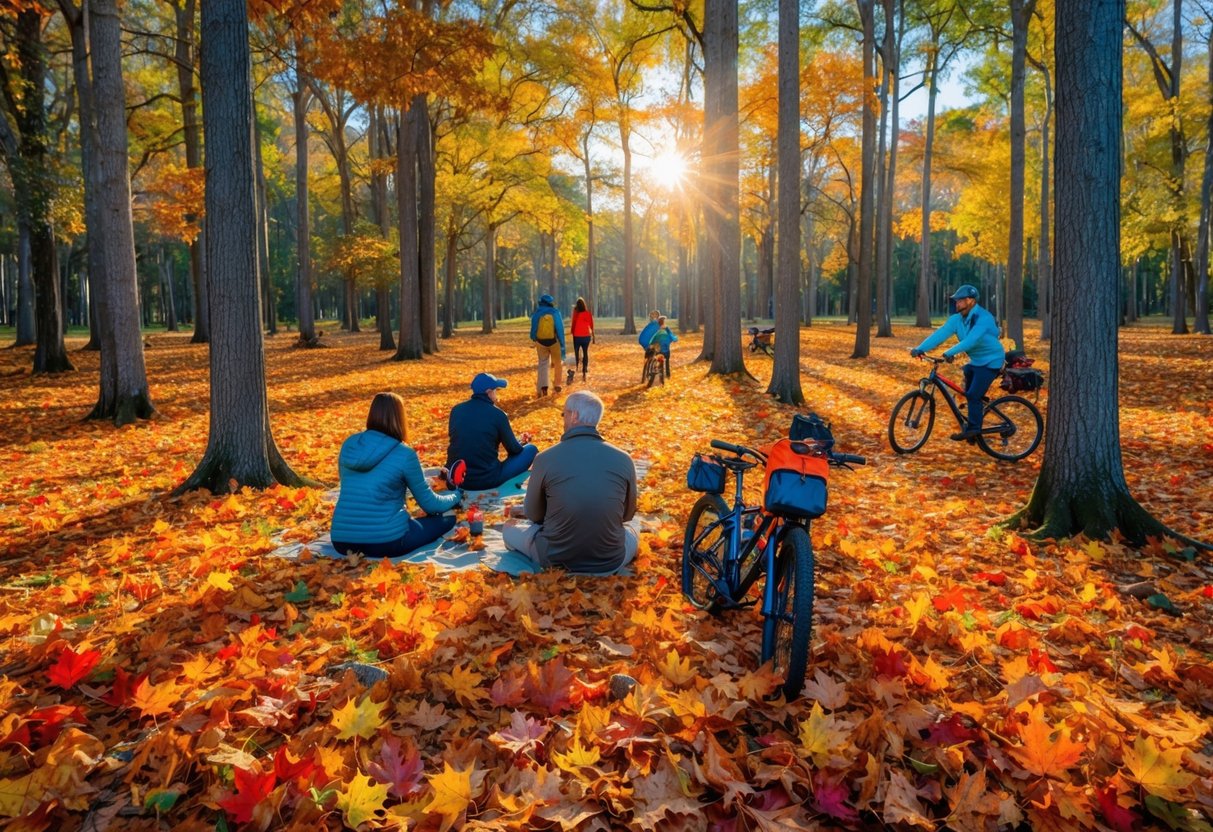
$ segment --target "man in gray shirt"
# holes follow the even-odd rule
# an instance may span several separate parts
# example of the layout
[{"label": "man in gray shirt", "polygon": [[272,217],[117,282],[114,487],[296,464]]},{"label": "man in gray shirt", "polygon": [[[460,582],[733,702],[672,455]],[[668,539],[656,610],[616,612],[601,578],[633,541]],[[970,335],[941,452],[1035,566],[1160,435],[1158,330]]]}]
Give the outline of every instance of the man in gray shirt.
[{"label": "man in gray shirt", "polygon": [[505,545],[526,555],[541,568],[560,567],[575,573],[603,575],[616,572],[634,560],[639,542],[634,516],[637,503],[636,467],[627,453],[605,441],[596,428],[605,409],[601,398],[586,390],[568,395],[562,416],[565,430],[558,444],[535,457],[524,503],[525,513],[531,523],[508,523],[502,532]]}]

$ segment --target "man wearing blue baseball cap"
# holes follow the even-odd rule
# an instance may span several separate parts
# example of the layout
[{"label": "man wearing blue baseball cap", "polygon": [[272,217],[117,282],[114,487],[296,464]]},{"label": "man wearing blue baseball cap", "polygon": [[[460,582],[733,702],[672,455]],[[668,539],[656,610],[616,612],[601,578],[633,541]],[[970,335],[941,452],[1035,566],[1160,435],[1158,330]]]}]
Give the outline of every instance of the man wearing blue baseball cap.
[{"label": "man wearing blue baseball cap", "polygon": [[991,313],[977,304],[979,293],[975,286],[965,284],[958,287],[949,299],[955,304],[955,312],[932,334],[910,351],[911,356],[917,357],[942,343],[950,336],[955,336],[959,342],[944,352],[943,357],[950,363],[958,353],[966,353],[971,361],[963,367],[967,405],[967,423],[964,430],[950,436],[954,441],[972,440],[980,435],[983,415],[983,398],[1000,371],[1005,358],[1005,352],[999,339],[1000,333],[998,324]]},{"label": "man wearing blue baseball cap", "polygon": [[[539,448],[531,444],[528,432],[516,438],[507,415],[497,405],[498,391],[508,386],[508,381],[484,372],[477,374],[471,381],[472,396],[452,409],[448,422],[449,442],[447,457],[447,468],[456,460],[463,460],[467,467],[462,487],[469,490],[482,490],[495,488],[529,470]],[[508,457],[504,460],[499,459],[499,449],[503,445]]]}]

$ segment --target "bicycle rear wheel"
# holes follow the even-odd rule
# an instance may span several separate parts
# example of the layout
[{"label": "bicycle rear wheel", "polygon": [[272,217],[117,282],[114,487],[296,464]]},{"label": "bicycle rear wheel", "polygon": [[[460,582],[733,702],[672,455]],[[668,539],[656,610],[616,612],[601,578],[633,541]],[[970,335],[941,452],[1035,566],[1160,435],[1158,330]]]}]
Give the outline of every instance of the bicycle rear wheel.
[{"label": "bicycle rear wheel", "polygon": [[935,418],[935,400],[919,389],[908,393],[899,400],[892,410],[888,427],[888,436],[892,449],[899,454],[911,453],[920,449],[930,436]]},{"label": "bicycle rear wheel", "polygon": [[689,516],[685,532],[682,556],[682,591],[691,604],[714,614],[719,610],[719,594],[715,586],[724,582],[724,566],[728,543],[728,530],[721,520],[729,514],[729,508],[723,498],[715,494],[704,494],[694,505]]},{"label": "bicycle rear wheel", "polygon": [[[1030,401],[1018,396],[1002,396],[986,405],[983,414],[982,433],[977,439],[978,445],[988,454],[998,459],[1017,462],[1032,453],[1039,445],[1043,432],[1043,419],[1038,409]],[[999,433],[984,433],[998,427]]]},{"label": "bicycle rear wheel", "polygon": [[802,691],[810,653],[814,596],[814,557],[809,533],[804,527],[792,525],[788,527],[780,546],[776,562],[776,574],[767,578],[775,581],[774,596],[774,607],[764,623],[762,658],[764,662],[773,659],[774,668],[786,674],[783,689],[787,700],[795,699]]}]

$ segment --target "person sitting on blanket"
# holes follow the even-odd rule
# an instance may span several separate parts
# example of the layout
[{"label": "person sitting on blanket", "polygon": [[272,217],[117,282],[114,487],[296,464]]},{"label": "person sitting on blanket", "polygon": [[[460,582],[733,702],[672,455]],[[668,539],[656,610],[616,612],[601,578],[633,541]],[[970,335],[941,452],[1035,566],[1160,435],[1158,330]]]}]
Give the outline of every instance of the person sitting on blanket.
[{"label": "person sitting on blanket", "polygon": [[561,567],[571,572],[605,575],[621,570],[634,559],[638,546],[637,524],[633,519],[637,506],[637,481],[635,465],[626,452],[605,441],[597,430],[604,408],[602,400],[590,391],[578,391],[568,396],[562,413],[564,432],[559,443],[536,456],[524,501],[524,511],[531,523],[508,522],[502,532],[505,545],[529,557],[540,568]]},{"label": "person sitting on blanket", "polygon": [[[331,533],[334,548],[341,553],[359,552],[370,557],[393,557],[406,554],[439,538],[456,525],[455,515],[442,514],[458,506],[462,498],[460,489],[438,495],[431,489],[422,469],[417,453],[407,443],[407,426],[403,399],[397,394],[384,392],[374,397],[367,420],[367,430],[345,439],[339,454],[340,493],[334,512]],[[426,516],[413,519],[405,506],[406,492],[410,493]]]},{"label": "person sitting on blanket", "polygon": [[[531,443],[528,432],[516,438],[507,415],[497,405],[498,391],[508,385],[507,381],[482,371],[471,380],[472,397],[452,408],[448,422],[449,442],[447,453],[447,468],[461,458],[466,464],[466,474],[461,487],[470,490],[493,489],[529,470],[539,450]],[[499,459],[499,449],[503,445],[508,456],[504,461]]]}]

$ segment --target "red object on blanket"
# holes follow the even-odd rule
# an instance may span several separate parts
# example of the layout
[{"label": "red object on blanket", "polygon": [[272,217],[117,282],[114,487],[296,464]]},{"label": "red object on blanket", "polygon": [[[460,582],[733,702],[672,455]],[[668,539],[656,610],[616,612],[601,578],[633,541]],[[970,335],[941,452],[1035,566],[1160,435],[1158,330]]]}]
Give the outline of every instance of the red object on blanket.
[{"label": "red object on blanket", "polygon": [[476,536],[483,534],[483,512],[477,504],[472,504],[468,509],[467,514],[467,518],[469,525],[469,531],[471,535]]},{"label": "red object on blanket", "polygon": [[457,487],[461,486],[466,476],[467,467],[465,461],[461,459],[451,463],[448,474],[448,481],[453,485]]}]

